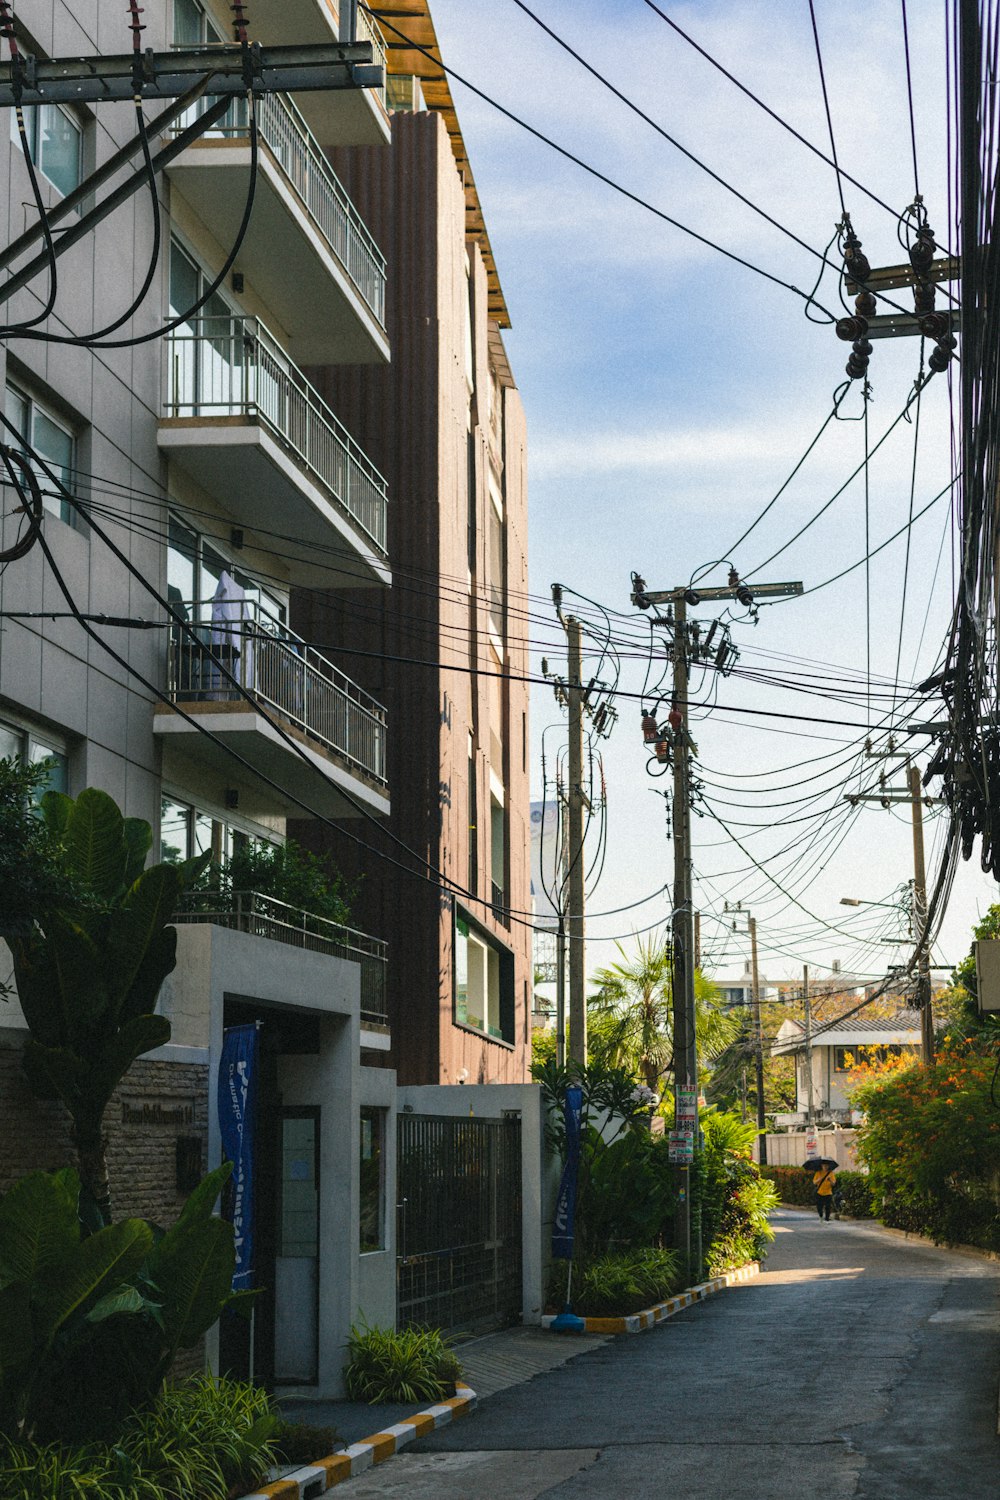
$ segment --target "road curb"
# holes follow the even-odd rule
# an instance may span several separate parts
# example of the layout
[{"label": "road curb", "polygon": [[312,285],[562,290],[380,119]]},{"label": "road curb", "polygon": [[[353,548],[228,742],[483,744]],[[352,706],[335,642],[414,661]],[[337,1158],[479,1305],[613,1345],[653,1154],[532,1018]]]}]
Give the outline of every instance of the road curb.
[{"label": "road curb", "polygon": [[478,1399],[474,1390],[457,1381],[455,1397],[436,1404],[351,1445],[343,1451],[315,1461],[245,1495],[239,1500],[311,1500],[326,1493],[334,1487],[395,1455],[400,1449],[417,1437],[444,1426],[474,1410]]},{"label": "road curb", "polygon": [[[709,1296],[759,1275],[761,1267],[757,1261],[744,1266],[691,1288],[660,1303],[631,1315],[616,1317],[585,1317],[580,1320],[583,1326],[567,1332],[598,1334],[634,1334],[646,1331]],[[555,1320],[555,1314],[542,1317],[542,1328],[550,1331]]]}]

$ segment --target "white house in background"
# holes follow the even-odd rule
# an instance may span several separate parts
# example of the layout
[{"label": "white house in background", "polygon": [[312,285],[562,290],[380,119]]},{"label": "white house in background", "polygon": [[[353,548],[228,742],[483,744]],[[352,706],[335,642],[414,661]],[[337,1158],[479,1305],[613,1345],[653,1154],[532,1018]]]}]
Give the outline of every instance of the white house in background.
[{"label": "white house in background", "polygon": [[[753,979],[751,966],[748,961],[742,973],[717,975],[711,976],[712,982],[718,989],[723,1007],[751,1005],[753,998]],[[778,983],[759,974],[760,1000],[773,1000],[778,998]]]},{"label": "white house in background", "polygon": [[[846,1122],[852,1117],[847,1092],[851,1072],[861,1060],[903,1054],[920,1055],[920,1015],[916,1009],[902,1009],[890,1018],[876,1018],[863,1015],[846,1020],[834,1028],[819,1031],[811,1047],[814,1110],[818,1119]],[[805,1124],[808,1098],[808,1065],[804,1025],[799,1020],[786,1019],[778,1030],[772,1049],[772,1056],[793,1055],[796,1061],[796,1112],[776,1117],[776,1124],[791,1126]]]}]

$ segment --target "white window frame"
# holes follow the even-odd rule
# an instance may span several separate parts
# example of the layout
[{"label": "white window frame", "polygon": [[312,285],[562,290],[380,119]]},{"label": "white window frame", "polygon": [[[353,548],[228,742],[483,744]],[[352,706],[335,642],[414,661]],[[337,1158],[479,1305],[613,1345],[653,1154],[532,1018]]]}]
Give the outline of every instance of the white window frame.
[{"label": "white window frame", "polygon": [[28,764],[36,764],[51,757],[62,762],[67,790],[69,785],[69,752],[67,742],[62,736],[54,735],[10,714],[5,710],[0,710],[0,729],[8,732],[20,741],[16,753],[21,760]]}]

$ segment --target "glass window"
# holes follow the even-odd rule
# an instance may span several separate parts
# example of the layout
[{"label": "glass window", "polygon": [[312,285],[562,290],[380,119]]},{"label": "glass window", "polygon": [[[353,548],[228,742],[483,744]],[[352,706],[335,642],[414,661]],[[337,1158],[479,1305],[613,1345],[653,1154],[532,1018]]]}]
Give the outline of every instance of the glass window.
[{"label": "glass window", "polygon": [[318,1167],[316,1145],[318,1119],[312,1112],[300,1115],[289,1112],[282,1118],[281,1149],[281,1204],[278,1253],[280,1257],[315,1258],[318,1254]]},{"label": "glass window", "polygon": [[46,104],[35,108],[35,140],[31,143],[35,159],[45,175],[63,196],[69,195],[82,181],[82,128],[68,112],[56,105]]},{"label": "glass window", "polygon": [[68,792],[68,757],[64,749],[54,743],[45,735],[7,723],[0,722],[0,758],[22,758],[32,765],[46,764],[48,773],[36,792],[36,802],[48,790]]},{"label": "glass window", "polygon": [[[19,387],[8,383],[5,396],[5,416],[15,427],[26,448],[30,447],[47,463],[67,489],[72,486],[75,440],[69,428],[48,409]],[[43,502],[46,509],[66,522],[72,522],[73,508],[57,494],[52,494],[52,483],[40,468],[38,477],[43,493]]]},{"label": "glass window", "polygon": [[374,1107],[362,1107],[360,1113],[360,1232],[359,1247],[361,1254],[385,1249],[384,1180],[384,1156],[385,1110]]},{"label": "glass window", "polygon": [[[83,126],[70,112],[57,104],[43,104],[24,111],[28,144],[34,164],[64,197],[78,187],[83,177],[82,162]],[[22,142],[14,111],[11,110],[11,140],[20,147]]]},{"label": "glass window", "polygon": [[205,17],[200,7],[191,0],[174,0],[173,21],[173,41],[177,47],[193,47],[201,45],[204,40],[203,25]]},{"label": "glass window", "polygon": [[160,851],[160,860],[169,863],[180,863],[189,857],[190,849],[192,808],[165,795],[161,800]]},{"label": "glass window", "polygon": [[456,913],[455,936],[455,992],[454,1021],[511,1044],[514,1040],[514,967],[512,954],[476,928],[464,917]]},{"label": "glass window", "polygon": [[195,570],[196,562],[197,535],[171,514],[169,521],[167,561],[167,592],[168,602],[175,607],[182,604],[189,605],[196,599]]}]

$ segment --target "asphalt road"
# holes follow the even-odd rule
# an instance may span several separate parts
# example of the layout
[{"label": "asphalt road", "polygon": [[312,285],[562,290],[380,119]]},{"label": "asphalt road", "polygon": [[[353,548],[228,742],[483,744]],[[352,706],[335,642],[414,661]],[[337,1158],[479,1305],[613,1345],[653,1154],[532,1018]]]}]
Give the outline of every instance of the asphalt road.
[{"label": "asphalt road", "polygon": [[474,1415],[415,1444],[390,1463],[351,1483],[351,1500],[606,1500],[670,1497],[694,1500],[1000,1500],[1000,1440],[996,1432],[1000,1363],[1000,1265],[910,1242],[869,1225],[819,1220],[784,1209],[773,1220],[778,1234],[762,1277],[716,1296],[643,1335],[616,1338],[563,1366],[489,1398]]}]

